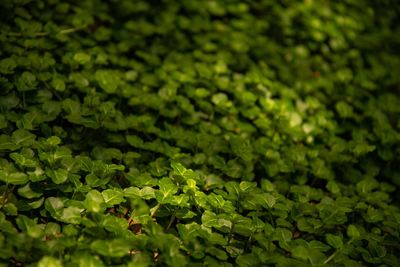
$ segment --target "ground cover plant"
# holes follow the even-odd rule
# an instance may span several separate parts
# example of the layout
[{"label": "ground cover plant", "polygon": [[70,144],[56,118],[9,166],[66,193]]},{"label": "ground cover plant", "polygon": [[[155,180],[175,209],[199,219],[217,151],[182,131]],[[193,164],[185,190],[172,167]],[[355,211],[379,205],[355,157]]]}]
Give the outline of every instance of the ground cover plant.
[{"label": "ground cover plant", "polygon": [[397,0],[296,1],[282,0],[239,1],[167,0],[60,1],[2,0],[0,6],[0,266],[288,266],[400,266],[400,212],[399,208],[400,164],[400,6]]}]

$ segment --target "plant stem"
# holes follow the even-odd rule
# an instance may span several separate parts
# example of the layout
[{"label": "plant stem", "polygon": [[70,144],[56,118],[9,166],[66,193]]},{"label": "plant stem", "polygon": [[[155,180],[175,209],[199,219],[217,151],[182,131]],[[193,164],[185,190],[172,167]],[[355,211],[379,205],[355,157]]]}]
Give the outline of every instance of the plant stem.
[{"label": "plant stem", "polygon": [[233,223],[229,233],[228,240],[228,245],[229,245],[232,238],[235,225],[234,223]]},{"label": "plant stem", "polygon": [[325,260],[323,264],[326,264],[330,261],[337,255],[338,251],[339,250],[336,251],[329,257]]},{"label": "plant stem", "polygon": [[8,186],[7,184],[7,189],[3,194],[2,199],[3,197],[3,200],[1,204],[0,209],[1,209],[6,205],[10,194],[14,191],[15,187],[15,185],[12,186],[10,190],[8,187]]},{"label": "plant stem", "polygon": [[160,207],[161,204],[158,204],[151,209],[150,210],[151,214],[149,215],[152,217],[154,217],[157,211]]},{"label": "plant stem", "polygon": [[168,225],[166,229],[166,230],[170,230],[169,229],[172,225],[172,224],[175,220],[176,219],[175,212],[171,217]]}]

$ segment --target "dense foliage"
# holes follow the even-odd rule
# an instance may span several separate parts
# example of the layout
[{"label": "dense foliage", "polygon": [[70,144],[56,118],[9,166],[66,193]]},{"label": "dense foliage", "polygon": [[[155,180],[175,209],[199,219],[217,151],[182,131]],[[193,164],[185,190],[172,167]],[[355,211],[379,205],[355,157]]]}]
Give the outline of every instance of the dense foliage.
[{"label": "dense foliage", "polygon": [[218,266],[400,266],[400,214],[398,193],[400,184],[400,6],[397,0],[368,1],[364,0],[245,1],[163,0],[108,1],[94,0],[0,0],[0,262],[0,266]]}]

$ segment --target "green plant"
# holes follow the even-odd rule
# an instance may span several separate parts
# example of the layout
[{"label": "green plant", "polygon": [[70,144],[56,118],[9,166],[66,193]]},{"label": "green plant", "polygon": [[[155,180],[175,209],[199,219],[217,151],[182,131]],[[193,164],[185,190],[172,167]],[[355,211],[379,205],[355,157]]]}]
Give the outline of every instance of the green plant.
[{"label": "green plant", "polygon": [[2,0],[0,6],[0,265],[49,266],[390,266],[399,266],[399,245],[400,217],[398,192],[400,184],[400,107],[399,6],[396,1],[338,1],[160,1],[58,1]]}]

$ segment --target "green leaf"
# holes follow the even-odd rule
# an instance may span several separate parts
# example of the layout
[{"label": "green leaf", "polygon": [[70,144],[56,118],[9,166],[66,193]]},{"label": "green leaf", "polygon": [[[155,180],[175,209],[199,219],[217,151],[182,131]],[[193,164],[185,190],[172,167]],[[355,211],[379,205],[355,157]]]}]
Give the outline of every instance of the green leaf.
[{"label": "green leaf", "polygon": [[251,161],[253,158],[253,149],[248,139],[244,139],[237,137],[232,137],[230,141],[232,152],[236,155],[241,158],[245,161]]},{"label": "green leaf", "polygon": [[184,194],[180,195],[175,195],[174,194],[173,199],[170,203],[171,205],[175,205],[180,207],[184,207],[188,206],[189,196]]},{"label": "green leaf", "polygon": [[356,240],[360,238],[360,233],[356,226],[351,224],[347,228],[347,234],[351,239],[355,239]]},{"label": "green leaf", "polygon": [[124,194],[120,191],[115,190],[111,189],[106,189],[108,190],[105,190],[101,193],[104,199],[104,201],[107,205],[109,207],[119,204],[125,201],[123,195]]},{"label": "green leaf", "polygon": [[203,225],[207,227],[218,227],[219,225],[218,220],[218,216],[214,213],[210,211],[206,210],[203,214],[201,218],[202,222]]},{"label": "green leaf", "polygon": [[276,198],[271,194],[267,193],[263,193],[262,195],[262,199],[265,201],[267,208],[272,208],[276,203]]},{"label": "green leaf", "polygon": [[40,208],[43,204],[44,203],[44,199],[43,197],[36,200],[28,202],[24,201],[19,201],[18,204],[19,204],[18,208],[21,210],[29,210],[36,209]]},{"label": "green leaf", "polygon": [[84,64],[88,63],[91,59],[90,55],[87,54],[83,52],[79,52],[74,55],[73,59],[80,64]]},{"label": "green leaf", "polygon": [[83,210],[83,209],[76,207],[68,207],[63,210],[59,220],[65,222],[65,223],[78,224],[81,222],[81,213]]},{"label": "green leaf", "polygon": [[331,199],[326,198],[320,202],[317,207],[319,211],[320,217],[325,224],[332,224],[330,225],[346,223],[347,219],[346,213],[352,211],[351,209],[343,206],[337,205],[339,204],[335,202]]},{"label": "green leaf", "polygon": [[326,240],[329,245],[338,250],[342,249],[343,247],[343,242],[342,237],[331,234],[327,234],[326,236]]},{"label": "green leaf", "polygon": [[214,256],[220,260],[225,261],[229,258],[228,257],[227,253],[223,250],[219,249],[215,247],[208,247],[207,249],[206,247],[206,252]]},{"label": "green leaf", "polygon": [[9,111],[14,108],[18,106],[21,102],[21,101],[14,92],[11,94],[3,96],[0,99],[0,110],[5,111]]},{"label": "green leaf", "polygon": [[17,216],[18,214],[18,210],[17,206],[13,203],[6,203],[5,205],[4,203],[3,209],[7,216],[8,215],[13,216]]},{"label": "green leaf", "polygon": [[57,91],[64,92],[66,88],[64,80],[63,80],[60,78],[54,78],[51,82],[52,87]]},{"label": "green leaf", "polygon": [[35,90],[37,85],[37,79],[35,75],[28,71],[24,71],[21,76],[18,77],[16,85],[18,90],[23,92],[26,91]]},{"label": "green leaf", "polygon": [[209,233],[211,234],[207,235],[207,240],[212,244],[223,246],[225,246],[227,245],[227,241],[222,234],[214,233]]},{"label": "green leaf", "polygon": [[243,192],[249,193],[250,192],[255,188],[257,187],[257,184],[253,182],[243,181],[239,184],[240,191],[241,190]]},{"label": "green leaf", "polygon": [[52,182],[56,184],[61,184],[67,181],[68,179],[68,171],[64,169],[51,170],[49,169],[47,170],[46,171],[46,175],[51,178]]},{"label": "green leaf", "polygon": [[119,218],[113,215],[107,215],[104,219],[102,223],[105,229],[116,234],[126,235],[125,234],[127,233],[123,231],[128,228],[128,221],[124,218]]},{"label": "green leaf", "polygon": [[147,253],[139,253],[134,255],[132,260],[128,263],[127,267],[145,267],[150,266],[152,261],[152,257]]},{"label": "green leaf", "polygon": [[57,219],[58,218],[60,217],[63,211],[64,205],[64,204],[60,198],[52,197],[50,197],[46,199],[45,204],[45,209],[49,212],[52,217]]},{"label": "green leaf", "polygon": [[46,143],[51,146],[56,146],[60,144],[61,144],[61,139],[57,136],[52,136],[46,139]]},{"label": "green leaf", "polygon": [[50,256],[43,256],[38,263],[37,267],[63,267],[63,265],[61,261],[60,260]]},{"label": "green leaf", "polygon": [[314,240],[313,240],[309,242],[308,245],[309,248],[323,252],[327,252],[327,251],[331,250],[331,247],[320,241]]},{"label": "green leaf", "polygon": [[381,210],[373,208],[372,206],[369,206],[367,210],[367,212],[364,216],[365,220],[370,223],[375,223],[383,220],[384,218]]},{"label": "green leaf", "polygon": [[74,82],[76,86],[80,88],[84,88],[88,86],[89,85],[89,81],[85,75],[81,73],[71,73],[69,76],[69,81]]},{"label": "green leaf", "polygon": [[3,181],[8,184],[21,185],[26,184],[29,180],[28,176],[24,173],[20,172],[14,172],[9,174],[5,173],[0,173],[0,180]]},{"label": "green leaf", "polygon": [[3,129],[7,127],[8,123],[6,117],[4,115],[0,114],[0,129]]},{"label": "green leaf", "polygon": [[340,117],[345,118],[351,117],[353,114],[353,110],[352,106],[351,106],[345,102],[341,101],[337,103],[335,107]]},{"label": "green leaf", "polygon": [[360,143],[356,144],[353,150],[354,154],[358,156],[364,155],[375,150],[376,148],[376,146],[374,145],[370,145],[366,143]]},{"label": "green leaf", "polygon": [[261,187],[264,191],[271,192],[276,190],[275,187],[275,185],[270,181],[266,179],[263,179],[261,182]]},{"label": "green leaf", "polygon": [[133,135],[129,135],[125,137],[127,138],[126,139],[129,144],[135,147],[141,148],[142,146],[143,148],[144,143],[142,139],[141,139],[137,136]]},{"label": "green leaf", "polygon": [[200,227],[197,223],[193,222],[192,223],[186,224],[177,224],[177,227],[179,234],[184,242],[189,242],[195,238],[198,234],[198,229],[199,231]]},{"label": "green leaf", "polygon": [[125,188],[124,191],[124,196],[126,197],[133,198],[137,197],[148,200],[149,199],[155,198],[155,191],[153,188],[146,186],[141,189],[134,187]]},{"label": "green leaf", "polygon": [[326,188],[331,192],[331,193],[336,194],[340,193],[340,188],[338,184],[334,181],[329,181],[327,184]]},{"label": "green leaf", "polygon": [[223,208],[225,204],[225,200],[224,199],[221,195],[217,195],[213,193],[211,193],[208,197],[207,199],[210,204],[214,207],[218,209],[222,209]]},{"label": "green leaf", "polygon": [[111,161],[114,159],[121,161],[123,155],[122,154],[120,150],[115,148],[111,148],[95,147],[92,152],[92,154],[96,159],[106,161]]},{"label": "green leaf", "polygon": [[229,198],[227,199],[233,200],[237,200],[240,194],[240,190],[239,185],[237,182],[232,182],[232,181],[225,183],[225,185],[224,185],[229,195]]},{"label": "green leaf", "polygon": [[6,135],[0,135],[0,150],[15,150],[17,147],[10,136]]},{"label": "green leaf", "polygon": [[72,262],[74,266],[81,267],[103,267],[105,266],[98,256],[94,256],[89,254],[90,253],[86,253],[82,254],[77,254],[79,255],[74,254],[72,258]]},{"label": "green leaf", "polygon": [[148,186],[143,187],[140,191],[140,197],[147,200],[150,199],[155,198],[155,190],[152,188]]},{"label": "green leaf", "polygon": [[379,187],[379,183],[374,179],[370,178],[367,178],[357,183],[356,187],[358,192],[362,194],[367,194],[371,192],[373,190]]},{"label": "green leaf", "polygon": [[191,179],[196,180],[198,179],[198,175],[192,170],[191,169],[187,169],[180,163],[173,161],[171,163],[171,167],[172,167],[176,174],[182,177],[186,180]]},{"label": "green leaf", "polygon": [[12,140],[15,145],[21,147],[25,147],[30,146],[34,143],[36,136],[28,131],[27,130],[19,129],[15,131],[14,131],[12,135]]},{"label": "green leaf", "polygon": [[11,57],[7,58],[0,60],[0,73],[5,74],[9,74],[13,73],[15,68],[16,68],[17,64],[15,60]]},{"label": "green leaf", "polygon": [[172,200],[172,195],[173,195],[178,192],[178,187],[174,184],[170,178],[164,178],[159,181],[159,188],[160,190],[155,192],[155,195],[157,200],[160,204],[167,203]]},{"label": "green leaf", "polygon": [[16,222],[21,231],[25,233],[29,236],[33,238],[40,238],[43,234],[43,230],[36,222],[36,220],[28,218],[27,216],[23,215],[19,215],[17,219],[16,218]]},{"label": "green leaf", "polygon": [[368,248],[374,258],[375,257],[382,258],[386,256],[387,252],[386,248],[383,246],[378,244],[378,242],[374,241],[369,241],[368,246]]},{"label": "green leaf", "polygon": [[88,157],[84,156],[78,156],[77,159],[77,161],[83,171],[88,172],[92,172],[93,170],[93,164],[92,160]]},{"label": "green leaf", "polygon": [[240,164],[238,159],[234,159],[228,161],[225,168],[224,167],[224,172],[229,176],[233,178],[240,178],[243,172],[243,166]]},{"label": "green leaf", "polygon": [[294,257],[303,260],[308,260],[309,254],[309,252],[307,248],[302,246],[296,246],[292,251],[293,258]]},{"label": "green leaf", "polygon": [[10,156],[17,164],[23,167],[36,167],[37,163],[37,162],[25,156],[18,153],[11,153]]},{"label": "green leaf", "polygon": [[128,254],[132,246],[132,243],[127,240],[121,239],[114,239],[110,240],[97,240],[93,242],[90,246],[91,250],[95,253],[97,253],[103,256],[120,258],[121,257],[128,256]]},{"label": "green leaf", "polygon": [[63,99],[62,105],[64,110],[71,116],[80,117],[81,113],[81,105],[79,101],[73,100],[69,98],[68,98],[64,100]]},{"label": "green leaf", "polygon": [[238,266],[245,267],[258,266],[256,265],[260,264],[259,260],[252,254],[248,253],[249,254],[243,254],[238,256],[235,261]]},{"label": "green leaf", "polygon": [[311,266],[321,266],[325,265],[324,263],[326,260],[325,253],[324,255],[321,251],[314,249],[309,249],[309,253],[308,257],[309,261],[311,264]]},{"label": "green leaf", "polygon": [[215,105],[219,106],[223,106],[221,107],[228,105],[229,100],[228,99],[227,95],[222,93],[219,93],[212,96],[212,101]]},{"label": "green leaf", "polygon": [[42,192],[38,192],[33,190],[31,187],[31,183],[27,183],[26,185],[18,188],[18,194],[21,196],[29,199],[41,197],[43,194]]},{"label": "green leaf", "polygon": [[277,228],[273,234],[273,240],[274,240],[278,241],[280,246],[284,249],[289,249],[289,247],[288,242],[292,240],[292,232],[287,229],[283,228]]},{"label": "green leaf", "polygon": [[234,219],[234,225],[233,230],[234,232],[244,236],[251,236],[253,233],[252,224],[252,220],[249,218],[242,216],[238,216],[238,217]]},{"label": "green leaf", "polygon": [[120,82],[119,83],[118,75],[117,75],[113,72],[109,70],[97,70],[95,73],[95,78],[101,88],[107,93],[112,93],[116,92]]},{"label": "green leaf", "polygon": [[83,203],[84,203],[85,208],[89,211],[97,213],[103,211],[105,208],[106,207],[105,202],[103,196],[99,191],[95,190],[90,190],[86,195],[86,197]]}]

